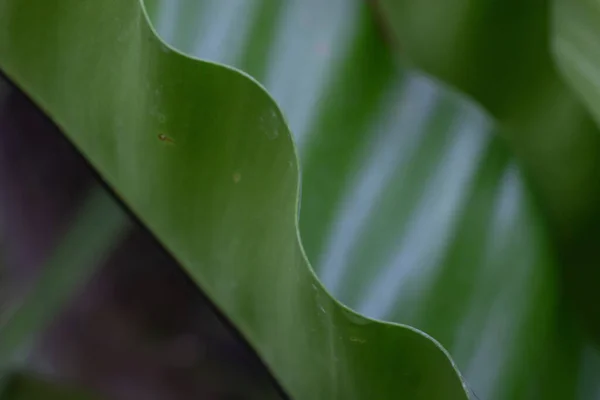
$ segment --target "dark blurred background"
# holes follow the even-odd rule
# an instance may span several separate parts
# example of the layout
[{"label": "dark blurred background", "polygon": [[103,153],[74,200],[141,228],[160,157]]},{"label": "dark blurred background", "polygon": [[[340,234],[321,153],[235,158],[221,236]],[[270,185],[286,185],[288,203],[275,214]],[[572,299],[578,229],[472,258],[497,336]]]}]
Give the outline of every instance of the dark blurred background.
[{"label": "dark blurred background", "polygon": [[[132,226],[116,249],[96,269],[91,279],[81,284],[77,291],[45,330],[34,338],[29,349],[23,349],[22,364],[25,372],[47,381],[88,389],[106,399],[182,400],[193,399],[279,399],[285,396],[258,357],[211,304],[151,234],[132,218]],[[20,92],[4,79],[0,78],[0,251],[0,313],[23,300],[40,275],[42,267],[71,223],[87,192],[95,185],[101,185],[99,178],[82,157],[47,117]]]}]

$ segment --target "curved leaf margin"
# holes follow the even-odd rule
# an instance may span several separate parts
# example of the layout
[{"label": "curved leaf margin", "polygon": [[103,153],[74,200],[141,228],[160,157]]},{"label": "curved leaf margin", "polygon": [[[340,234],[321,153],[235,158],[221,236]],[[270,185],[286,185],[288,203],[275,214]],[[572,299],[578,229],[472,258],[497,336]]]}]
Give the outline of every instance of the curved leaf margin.
[{"label": "curved leaf margin", "polygon": [[271,97],[255,80],[237,70],[185,56],[161,41],[153,30],[142,1],[63,1],[59,8],[42,0],[0,1],[0,63],[2,70],[47,112],[213,300],[230,317],[295,398],[382,398],[395,392],[416,399],[467,398],[464,383],[446,351],[434,339],[411,327],[366,319],[346,308],[328,294],[309,266],[298,236],[297,218],[299,187],[298,157],[286,123]]}]

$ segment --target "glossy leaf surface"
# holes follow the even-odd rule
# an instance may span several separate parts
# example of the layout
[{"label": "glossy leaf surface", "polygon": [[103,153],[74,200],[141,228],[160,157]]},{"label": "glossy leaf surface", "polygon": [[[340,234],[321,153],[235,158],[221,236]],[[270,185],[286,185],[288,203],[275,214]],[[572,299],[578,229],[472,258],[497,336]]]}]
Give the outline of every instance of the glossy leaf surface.
[{"label": "glossy leaf surface", "polygon": [[[368,8],[360,2],[291,2],[283,6],[267,1],[219,3],[219,1],[151,1],[155,25],[168,42],[196,56],[230,64],[254,75],[275,97],[288,118],[299,149],[303,181],[300,225],[303,243],[313,266],[332,293],[350,306],[373,317],[412,324],[436,337],[448,348],[478,396],[485,399],[544,398],[593,398],[594,385],[582,391],[580,377],[597,375],[597,366],[589,362],[596,350],[587,346],[573,320],[557,305],[559,289],[554,280],[556,266],[548,250],[538,215],[533,209],[516,161],[496,134],[507,137],[484,112],[440,84],[418,74],[398,70]],[[574,374],[550,385],[544,384],[562,369],[557,365],[569,365]]]},{"label": "glossy leaf surface", "polygon": [[466,395],[460,379],[444,350],[432,339],[411,328],[370,321],[342,307],[325,292],[307,264],[298,240],[297,221],[298,167],[289,132],[274,101],[255,82],[232,69],[184,57],[161,42],[151,30],[138,0],[62,1],[59,6],[44,0],[0,1],[0,68],[50,115],[199,284],[251,342],[293,398],[356,399],[396,396],[418,399],[465,399]]}]

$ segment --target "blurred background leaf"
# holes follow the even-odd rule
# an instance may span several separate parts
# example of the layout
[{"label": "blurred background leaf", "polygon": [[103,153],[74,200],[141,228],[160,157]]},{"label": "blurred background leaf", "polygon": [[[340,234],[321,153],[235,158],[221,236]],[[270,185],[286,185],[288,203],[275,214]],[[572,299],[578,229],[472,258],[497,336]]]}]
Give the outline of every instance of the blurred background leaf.
[{"label": "blurred background leaf", "polygon": [[[553,28],[552,35],[552,48],[558,67],[595,118],[596,122],[600,121],[600,108],[597,101],[598,93],[599,62],[597,44],[600,32],[596,22],[600,21],[600,14],[597,3],[585,0],[565,1],[553,0],[552,5]],[[572,247],[573,251],[567,261],[567,278],[574,288],[571,292],[577,301],[577,306],[584,317],[584,322],[591,328],[597,344],[600,337],[600,310],[597,306],[599,298],[595,283],[600,280],[600,264],[598,246],[600,239],[598,215],[590,212],[589,219],[586,225],[587,231],[574,239],[580,243]],[[600,168],[595,167],[593,171],[597,182],[600,182]],[[598,202],[595,196],[590,196],[598,209]],[[600,151],[600,146],[596,145],[593,151]],[[574,154],[573,158],[578,159],[581,154]]]},{"label": "blurred background leaf", "polygon": [[600,170],[600,142],[598,129],[577,98],[560,78],[551,56],[550,47],[551,0],[510,1],[498,2],[487,0],[474,1],[452,0],[440,5],[431,1],[412,2],[405,0],[375,0],[374,4],[401,62],[415,66],[442,79],[482,104],[503,125],[502,134],[507,140],[513,153],[521,160],[556,236],[559,240],[573,242],[581,239],[590,219],[598,220],[599,211],[596,205],[600,197],[600,182],[597,178]]},{"label": "blurred background leaf", "polygon": [[87,280],[94,270],[120,241],[127,225],[127,220],[123,212],[103,188],[95,187],[91,192],[78,216],[76,216],[65,237],[59,240],[55,250],[31,290],[9,310],[4,310],[0,324],[0,372],[10,370],[15,362],[14,357],[33,336],[41,331],[54,317],[83,282]]},{"label": "blurred background leaf", "polygon": [[[552,57],[551,43],[565,43],[565,25],[570,24],[569,32],[589,32],[595,6],[588,7],[590,12],[582,12],[590,2],[580,1],[573,2],[541,0],[496,2],[487,0],[473,2],[460,0],[445,2],[443,6],[427,1],[418,2],[385,0],[375,0],[374,4],[397,54],[402,61],[433,74],[469,95],[489,110],[502,126],[501,135],[506,138],[511,150],[520,161],[550,229],[556,251],[560,258],[562,280],[577,313],[582,314],[582,320],[597,341],[600,337],[600,310],[595,305],[600,299],[593,283],[600,279],[598,243],[600,231],[600,131],[578,97],[564,82]],[[571,54],[558,64],[578,63],[577,54]],[[588,72],[594,63],[586,62]]]},{"label": "blurred background leaf", "polygon": [[600,9],[594,1],[584,0],[565,1],[561,0],[553,0],[553,31],[552,42],[554,54],[560,68],[569,82],[581,96],[597,120],[600,118],[600,91],[598,80],[600,73],[600,48],[597,40],[600,34],[600,28],[597,23],[600,19]]}]

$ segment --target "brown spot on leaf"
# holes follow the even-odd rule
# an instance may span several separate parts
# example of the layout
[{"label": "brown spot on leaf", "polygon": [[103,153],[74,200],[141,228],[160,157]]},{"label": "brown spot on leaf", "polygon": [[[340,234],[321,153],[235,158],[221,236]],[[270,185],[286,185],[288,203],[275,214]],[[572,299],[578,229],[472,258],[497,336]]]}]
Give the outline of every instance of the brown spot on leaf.
[{"label": "brown spot on leaf", "polygon": [[161,134],[158,135],[159,140],[161,140],[161,141],[173,144],[175,143],[173,139],[166,135],[161,133]]}]

